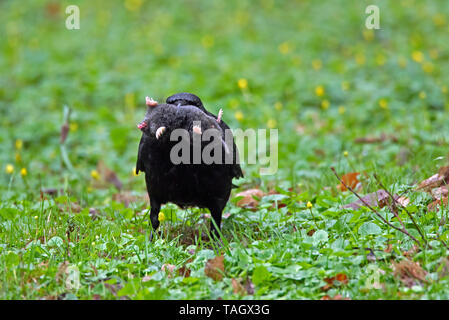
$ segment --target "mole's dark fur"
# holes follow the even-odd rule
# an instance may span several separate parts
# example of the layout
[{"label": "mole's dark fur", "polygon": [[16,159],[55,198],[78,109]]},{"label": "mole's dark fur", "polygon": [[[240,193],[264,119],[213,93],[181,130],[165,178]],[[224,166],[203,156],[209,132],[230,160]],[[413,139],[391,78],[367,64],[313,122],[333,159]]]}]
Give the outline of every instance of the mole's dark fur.
[{"label": "mole's dark fur", "polygon": [[[170,135],[173,130],[179,128],[188,130],[190,137],[190,142],[192,146],[193,126],[193,121],[201,121],[201,131],[211,128],[218,130],[224,140],[224,130],[230,128],[225,124],[217,122],[217,117],[206,111],[198,97],[190,94],[181,94],[187,95],[185,100],[178,99],[175,103],[171,103],[170,97],[167,104],[160,104],[154,107],[148,107],[145,117],[146,126],[142,130],[143,134],[139,145],[136,172],[145,171],[145,178],[151,206],[150,219],[155,231],[159,225],[158,215],[161,205],[169,202],[174,203],[183,208],[193,206],[204,208],[208,208],[216,224],[220,228],[222,212],[229,198],[233,186],[232,181],[234,177],[238,178],[243,176],[240,166],[234,159],[238,159],[238,155],[233,157],[234,161],[232,164],[206,164],[201,160],[201,164],[172,164],[170,157],[171,148],[179,142],[170,140]],[[166,129],[160,137],[156,139],[156,130],[164,125]],[[238,154],[237,148],[233,142],[233,155]],[[215,234],[217,230],[211,221],[211,229]],[[225,151],[223,146],[223,160]]]}]

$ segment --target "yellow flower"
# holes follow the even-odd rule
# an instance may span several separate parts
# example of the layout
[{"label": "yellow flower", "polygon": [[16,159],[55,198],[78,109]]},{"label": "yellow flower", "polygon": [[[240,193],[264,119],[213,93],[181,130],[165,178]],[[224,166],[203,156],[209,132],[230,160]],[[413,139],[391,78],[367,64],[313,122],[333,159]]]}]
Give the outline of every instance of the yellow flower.
[{"label": "yellow flower", "polygon": [[23,141],[21,139],[17,139],[15,142],[15,146],[17,150],[21,150],[23,146]]},{"label": "yellow flower", "polygon": [[284,54],[288,54],[291,50],[291,46],[290,43],[286,41],[286,42],[281,43],[278,48],[278,49],[280,53],[286,55]]},{"label": "yellow flower", "polygon": [[424,60],[424,56],[422,52],[420,51],[414,51],[412,54],[412,58],[415,62],[420,63],[422,63]]},{"label": "yellow flower", "polygon": [[386,59],[384,55],[380,54],[376,56],[376,62],[379,66],[383,66],[386,62]]},{"label": "yellow flower", "polygon": [[425,62],[424,64],[423,62],[422,68],[424,72],[428,73],[432,73],[432,72],[434,69],[434,65],[430,62]]},{"label": "yellow flower", "polygon": [[74,123],[70,123],[69,128],[71,132],[73,132],[77,131],[79,126],[78,127],[78,123],[72,122]]},{"label": "yellow flower", "polygon": [[330,102],[326,99],[321,102],[321,107],[326,110],[327,109],[329,108],[330,104]]},{"label": "yellow flower", "polygon": [[140,8],[142,4],[142,0],[125,0],[125,8],[130,11],[136,11]]},{"label": "yellow flower", "polygon": [[318,85],[315,89],[315,93],[318,97],[322,97],[325,93],[325,91],[324,87],[320,85],[319,87]]},{"label": "yellow flower", "polygon": [[15,161],[17,162],[21,162],[22,160],[20,153],[16,152],[15,155]]},{"label": "yellow flower", "polygon": [[358,65],[361,65],[365,64],[366,60],[366,58],[364,54],[362,53],[358,53],[357,55],[356,53],[355,60]]},{"label": "yellow flower", "polygon": [[383,109],[387,109],[388,107],[388,103],[386,99],[380,99],[379,102],[379,106]]},{"label": "yellow flower", "polygon": [[214,43],[214,37],[209,35],[205,35],[207,36],[202,37],[201,42],[202,46],[207,49],[213,47]]},{"label": "yellow flower", "polygon": [[38,218],[37,214],[35,217],[34,215],[34,219],[37,220]]},{"label": "yellow flower", "polygon": [[140,171],[139,173],[136,172],[136,168],[134,166],[133,171],[133,175],[136,176],[140,175]]},{"label": "yellow flower", "polygon": [[419,98],[421,99],[425,99],[427,96],[425,92],[424,91],[420,91],[422,92],[419,92]]},{"label": "yellow flower", "polygon": [[433,17],[432,19],[434,23],[437,27],[440,27],[444,25],[445,23],[445,18],[443,14],[439,13],[434,16]]},{"label": "yellow flower", "polygon": [[246,79],[242,78],[238,80],[238,87],[243,90],[244,88],[245,90],[248,86],[248,81]]},{"label": "yellow flower", "polygon": [[314,70],[320,70],[322,68],[322,64],[321,60],[317,59],[316,59],[312,61],[312,66]]},{"label": "yellow flower", "polygon": [[235,119],[239,121],[243,120],[244,116],[242,112],[241,111],[237,111],[234,116],[235,116]]},{"label": "yellow flower", "polygon": [[365,40],[368,41],[372,41],[374,37],[374,31],[370,29],[364,29],[362,33]]},{"label": "yellow flower", "polygon": [[99,180],[100,176],[97,170],[92,170],[91,173],[91,177],[96,180]]},{"label": "yellow flower", "polygon": [[344,151],[343,154],[345,157],[348,157],[349,154],[348,151]]},{"label": "yellow flower", "polygon": [[158,216],[158,220],[161,222],[165,221],[165,214],[163,212],[159,212]]},{"label": "yellow flower", "polygon": [[283,108],[283,104],[280,102],[276,102],[275,105],[275,109],[279,111]]},{"label": "yellow flower", "polygon": [[22,168],[20,172],[21,176],[23,176],[23,177],[27,175],[27,169],[26,168]]},{"label": "yellow flower", "polygon": [[94,242],[92,242],[91,245],[94,246],[97,244]]},{"label": "yellow flower", "polygon": [[339,106],[338,110],[339,114],[344,114],[345,112],[346,111],[344,106]]},{"label": "yellow flower", "polygon": [[5,168],[6,173],[8,174],[12,174],[14,171],[14,166],[11,164],[7,164]]},{"label": "yellow flower", "polygon": [[276,120],[272,119],[269,119],[267,123],[267,127],[271,129],[275,128],[277,124]]},{"label": "yellow flower", "polygon": [[310,209],[314,206],[313,205],[310,201],[308,201],[306,206],[307,206],[308,209]]}]

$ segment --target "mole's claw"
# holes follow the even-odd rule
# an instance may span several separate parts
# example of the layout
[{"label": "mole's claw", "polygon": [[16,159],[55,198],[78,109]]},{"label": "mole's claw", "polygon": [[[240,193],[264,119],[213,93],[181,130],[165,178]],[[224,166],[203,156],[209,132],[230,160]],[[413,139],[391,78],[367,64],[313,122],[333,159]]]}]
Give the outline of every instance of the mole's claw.
[{"label": "mole's claw", "polygon": [[153,107],[157,106],[158,102],[147,96],[146,99],[146,105],[152,107]]},{"label": "mole's claw", "polygon": [[223,115],[223,111],[221,108],[218,113],[217,122],[220,123]]},{"label": "mole's claw", "polygon": [[155,133],[156,139],[159,139],[164,132],[165,132],[166,128],[165,126],[161,126],[163,127],[159,127],[156,131],[156,135]]},{"label": "mole's claw", "polygon": [[192,129],[194,133],[198,134],[202,134],[202,131],[200,126],[198,125],[194,125]]}]

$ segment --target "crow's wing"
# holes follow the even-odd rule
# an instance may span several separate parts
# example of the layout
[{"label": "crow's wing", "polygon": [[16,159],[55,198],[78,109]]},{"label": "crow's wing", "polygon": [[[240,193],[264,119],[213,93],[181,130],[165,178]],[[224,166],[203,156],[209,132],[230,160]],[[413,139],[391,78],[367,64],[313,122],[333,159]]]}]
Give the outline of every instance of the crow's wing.
[{"label": "crow's wing", "polygon": [[139,145],[138,150],[137,160],[136,165],[136,174],[140,173],[138,172],[141,171],[145,172],[144,161],[143,149],[144,147],[144,136],[142,135]]}]

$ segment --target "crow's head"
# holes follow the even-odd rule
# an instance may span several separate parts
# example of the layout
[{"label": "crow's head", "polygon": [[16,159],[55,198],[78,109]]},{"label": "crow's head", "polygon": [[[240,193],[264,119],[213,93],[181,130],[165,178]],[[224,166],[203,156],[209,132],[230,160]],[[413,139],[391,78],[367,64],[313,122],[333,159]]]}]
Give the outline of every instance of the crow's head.
[{"label": "crow's head", "polygon": [[171,96],[166,99],[166,103],[171,104],[178,106],[185,106],[190,105],[195,106],[200,109],[204,112],[206,112],[206,111],[200,98],[193,94],[189,93],[178,93]]},{"label": "crow's head", "polygon": [[146,97],[147,112],[146,113],[144,120],[137,125],[138,128],[143,132],[144,132],[148,129],[149,125],[149,121],[150,115],[157,106],[158,106],[158,102],[153,100],[152,98]]}]

